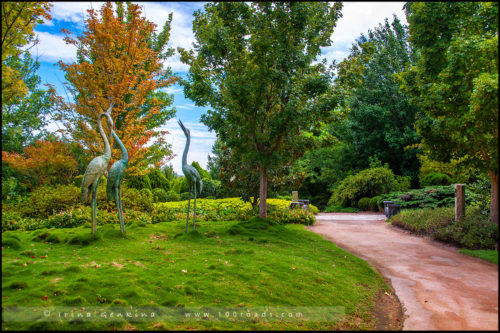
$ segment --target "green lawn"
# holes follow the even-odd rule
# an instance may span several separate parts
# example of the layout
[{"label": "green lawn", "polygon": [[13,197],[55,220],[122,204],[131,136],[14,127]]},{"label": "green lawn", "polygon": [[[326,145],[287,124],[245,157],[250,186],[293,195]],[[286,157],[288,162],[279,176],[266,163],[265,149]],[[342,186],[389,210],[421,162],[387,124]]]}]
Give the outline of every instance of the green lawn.
[{"label": "green lawn", "polygon": [[[2,284],[3,330],[47,330],[76,329],[90,330],[133,329],[145,330],[186,329],[275,329],[279,330],[302,329],[375,329],[377,320],[373,312],[377,295],[390,289],[381,277],[364,261],[346,252],[319,236],[306,230],[303,225],[278,225],[257,219],[250,222],[201,222],[195,231],[184,234],[184,222],[164,222],[156,224],[127,225],[127,236],[122,237],[118,225],[100,225],[95,237],[91,237],[89,226],[69,229],[43,229],[29,232],[9,231],[2,234]],[[116,307],[127,309],[141,308],[168,310],[197,308],[203,306],[212,310],[233,309],[250,310],[265,307],[277,308],[292,307],[334,307],[342,310],[343,319],[326,322],[307,320],[267,320],[262,318],[251,320],[181,320],[156,317],[153,321],[116,319],[99,321],[58,319],[54,321],[41,320],[28,322],[5,321],[6,307],[43,307],[49,309],[56,307],[69,307],[79,312],[83,308],[104,310]]]},{"label": "green lawn", "polygon": [[459,252],[470,256],[477,257],[490,262],[494,263],[498,265],[498,251],[494,250],[478,250],[460,249]]}]

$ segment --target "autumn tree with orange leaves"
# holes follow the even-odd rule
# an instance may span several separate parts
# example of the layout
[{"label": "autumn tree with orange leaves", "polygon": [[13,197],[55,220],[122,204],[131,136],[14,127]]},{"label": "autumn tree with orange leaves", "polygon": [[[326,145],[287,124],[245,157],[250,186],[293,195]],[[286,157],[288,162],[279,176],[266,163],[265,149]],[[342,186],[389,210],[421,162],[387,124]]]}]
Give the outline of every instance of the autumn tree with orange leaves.
[{"label": "autumn tree with orange leaves", "polygon": [[77,162],[71,155],[68,145],[60,141],[43,141],[39,140],[33,145],[24,148],[24,155],[2,151],[2,162],[18,172],[22,183],[30,189],[43,185],[48,185],[69,184],[75,175],[78,173]]},{"label": "autumn tree with orange leaves", "polygon": [[[158,166],[167,161],[171,153],[170,146],[161,137],[168,132],[155,130],[175,114],[175,110],[170,107],[174,97],[160,90],[175,82],[177,78],[173,76],[170,69],[163,69],[163,61],[174,53],[173,49],[165,48],[170,36],[171,13],[160,33],[155,32],[156,25],[141,16],[141,9],[139,5],[128,3],[125,9],[123,3],[118,2],[114,12],[112,3],[108,2],[97,12],[91,8],[88,13],[83,34],[75,38],[70,37],[71,32],[63,30],[67,35],[65,42],[77,46],[77,61],[73,63],[59,62],[59,66],[66,72],[67,87],[74,100],[68,103],[52,89],[54,101],[58,107],[59,119],[65,126],[73,139],[87,149],[89,156],[93,157],[102,153],[104,145],[97,129],[97,118],[99,113],[105,112],[113,100],[112,118],[115,124],[115,131],[127,149],[129,156],[127,174],[142,174],[148,165],[154,164]],[[121,157],[120,149],[112,145],[113,150],[110,165]],[[108,134],[107,124],[103,121],[103,126]]]}]

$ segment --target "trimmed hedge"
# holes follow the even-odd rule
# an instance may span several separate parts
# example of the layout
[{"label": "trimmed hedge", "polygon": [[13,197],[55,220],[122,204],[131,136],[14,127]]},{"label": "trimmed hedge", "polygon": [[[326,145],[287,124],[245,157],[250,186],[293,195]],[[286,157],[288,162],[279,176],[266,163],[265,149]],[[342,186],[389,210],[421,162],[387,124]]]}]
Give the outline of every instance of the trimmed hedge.
[{"label": "trimmed hedge", "polygon": [[431,172],[424,177],[421,182],[421,186],[426,187],[424,186],[443,185],[448,185],[452,184],[453,181],[448,175],[440,173],[435,172]]},{"label": "trimmed hedge", "polygon": [[434,209],[430,208],[410,210],[404,210],[390,218],[390,222],[394,225],[405,229],[417,234],[422,235],[429,236],[433,239],[456,245],[470,249],[494,249],[498,243],[498,225],[490,223],[488,216],[481,214],[480,208],[468,206],[466,210],[466,215],[458,221],[454,221],[454,207],[443,207]]},{"label": "trimmed hedge", "polygon": [[[247,202],[243,202],[240,198],[228,198],[224,199],[197,199],[197,220],[206,221],[219,221],[246,220],[254,216],[258,215],[258,207],[253,211],[251,204]],[[317,207],[309,204],[310,210],[298,209],[288,209],[290,201],[278,199],[268,199],[268,217],[279,223],[291,223],[312,224],[314,220],[314,214],[318,213]],[[186,220],[186,213],[187,201],[180,201],[176,202],[169,202],[156,204],[152,214],[152,223],[170,221]],[[191,215],[193,209],[191,205]]]}]

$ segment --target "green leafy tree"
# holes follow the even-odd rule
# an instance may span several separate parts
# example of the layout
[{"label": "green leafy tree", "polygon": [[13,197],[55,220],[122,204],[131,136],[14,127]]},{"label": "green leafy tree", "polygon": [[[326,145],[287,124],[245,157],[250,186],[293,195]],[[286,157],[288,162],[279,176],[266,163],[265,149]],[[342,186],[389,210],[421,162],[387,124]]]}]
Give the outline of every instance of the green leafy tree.
[{"label": "green leafy tree", "polygon": [[324,63],[311,64],[320,54],[320,48],[331,45],[331,35],[340,16],[341,3],[311,2],[262,2],[249,4],[244,2],[207,3],[203,11],[199,10],[194,13],[193,29],[196,41],[195,50],[187,51],[180,49],[182,61],[190,65],[188,77],[183,81],[185,94],[198,105],[212,107],[201,119],[210,129],[215,131],[220,139],[231,148],[233,155],[246,164],[255,161],[259,176],[260,217],[267,217],[267,197],[268,173],[274,168],[278,168],[301,156],[307,147],[305,140],[301,135],[301,131],[309,131],[321,122],[332,118],[335,100],[330,89],[331,76]]},{"label": "green leafy tree", "polygon": [[175,179],[175,172],[174,172],[172,164],[169,164],[161,168],[162,171],[165,176],[169,182],[172,182],[173,179]]},{"label": "green leafy tree", "polygon": [[391,24],[386,18],[385,23],[368,32],[367,36],[362,34],[352,46],[350,55],[338,65],[339,73],[336,79],[337,89],[343,94],[345,103],[345,119],[337,128],[336,135],[341,141],[349,146],[351,158],[349,164],[355,169],[363,169],[368,167],[370,157],[375,156],[383,163],[388,163],[390,168],[397,174],[411,177],[413,186],[418,186],[419,161],[417,157],[419,139],[414,125],[418,107],[410,104],[408,95],[399,91],[399,83],[395,80],[394,75],[403,71],[407,67],[415,62],[415,55],[408,41],[408,32],[395,15]]},{"label": "green leafy tree", "polygon": [[36,73],[40,66],[39,62],[34,60],[27,51],[20,57],[9,57],[6,62],[6,65],[15,70],[27,88],[28,94],[22,97],[18,96],[12,96],[2,104],[2,150],[8,152],[13,152],[22,153],[23,149],[33,144],[38,140],[43,138],[47,134],[44,128],[48,122],[52,105],[48,92],[40,88],[41,79]]},{"label": "green leafy tree", "polygon": [[417,121],[417,128],[423,143],[430,153],[430,158],[446,162],[463,158],[466,163],[481,170],[488,172],[491,180],[491,222],[498,224],[498,26],[498,2],[410,2],[405,5],[406,14],[410,32],[410,41],[419,55],[417,63],[400,75],[403,90],[411,96],[411,102],[421,108],[424,113]]}]

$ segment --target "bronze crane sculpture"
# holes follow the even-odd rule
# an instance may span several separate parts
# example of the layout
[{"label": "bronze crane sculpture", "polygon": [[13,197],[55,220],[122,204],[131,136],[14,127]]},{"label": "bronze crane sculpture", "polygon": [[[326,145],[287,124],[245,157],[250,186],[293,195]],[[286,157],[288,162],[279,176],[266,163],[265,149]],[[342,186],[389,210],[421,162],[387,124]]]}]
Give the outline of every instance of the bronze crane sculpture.
[{"label": "bronze crane sculpture", "polygon": [[181,120],[177,120],[184,133],[186,137],[186,145],[183,153],[182,160],[182,170],[188,182],[189,188],[187,213],[186,226],[186,233],[188,230],[188,226],[190,206],[190,199],[191,189],[193,189],[194,197],[194,208],[193,225],[193,229],[195,229],[196,207],[196,203],[197,191],[199,195],[202,190],[202,181],[198,171],[194,167],[187,164],[187,154],[189,149],[190,141],[190,133],[189,129],[185,128]]},{"label": "bronze crane sculpture", "polygon": [[[127,166],[128,160],[128,154],[126,149],[122,142],[116,134],[112,128],[111,133],[121,150],[122,155],[121,159],[115,162],[111,167],[108,173],[106,189],[107,197],[107,201],[109,202],[115,199],[116,201],[117,208],[121,231],[123,233],[125,233],[124,221],[123,216],[123,209],[121,197],[121,185],[124,174]],[[108,113],[108,117],[111,123],[112,121],[111,115],[109,115]]]},{"label": "bronze crane sculpture", "polygon": [[109,161],[111,157],[111,148],[108,139],[103,130],[101,120],[103,116],[107,118],[110,128],[113,127],[112,119],[106,115],[110,112],[113,106],[112,102],[106,113],[100,113],[98,117],[98,126],[100,134],[104,142],[104,154],[96,157],[89,163],[82,180],[81,187],[81,198],[84,203],[88,201],[90,192],[92,192],[91,212],[92,218],[92,234],[95,233],[97,221],[97,189],[100,177],[104,174],[107,169]]}]

